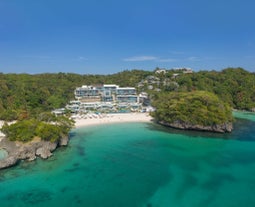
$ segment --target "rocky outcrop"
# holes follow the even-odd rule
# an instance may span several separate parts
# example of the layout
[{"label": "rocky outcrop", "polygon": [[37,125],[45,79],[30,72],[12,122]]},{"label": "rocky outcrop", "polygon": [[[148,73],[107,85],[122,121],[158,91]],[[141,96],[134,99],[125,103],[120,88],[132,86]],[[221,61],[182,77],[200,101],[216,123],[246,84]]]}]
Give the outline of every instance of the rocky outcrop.
[{"label": "rocky outcrop", "polygon": [[2,160],[0,160],[0,169],[6,168],[12,166],[14,166],[18,161],[18,159],[14,156],[8,156],[6,159]]},{"label": "rocky outcrop", "polygon": [[230,123],[217,124],[209,126],[196,125],[188,123],[176,121],[172,123],[162,122],[164,121],[159,121],[160,124],[174,128],[188,130],[208,131],[213,132],[223,133],[227,132],[231,132],[233,129],[233,125],[234,124]]},{"label": "rocky outcrop", "polygon": [[50,150],[49,150],[45,147],[41,147],[36,150],[36,155],[42,157],[40,158],[46,159],[50,157],[51,155],[52,157],[52,154]]},{"label": "rocky outcrop", "polygon": [[21,160],[26,160],[30,161],[34,160],[38,157],[40,157],[44,159],[46,159],[52,156],[52,152],[59,146],[66,146],[68,143],[68,137],[65,137],[60,140],[59,143],[47,141],[42,141],[39,137],[35,138],[30,142],[26,143],[9,141],[6,137],[2,137],[0,144],[1,148],[5,149],[8,153],[8,156],[5,158],[0,160],[0,169],[5,168],[12,166],[16,164]]},{"label": "rocky outcrop", "polygon": [[69,141],[69,137],[68,136],[64,136],[60,139],[59,144],[61,146],[67,146]]},{"label": "rocky outcrop", "polygon": [[57,143],[46,142],[44,141],[40,147],[36,149],[35,153],[36,155],[42,157],[40,158],[46,159],[52,156],[52,151],[56,149],[57,145]]}]

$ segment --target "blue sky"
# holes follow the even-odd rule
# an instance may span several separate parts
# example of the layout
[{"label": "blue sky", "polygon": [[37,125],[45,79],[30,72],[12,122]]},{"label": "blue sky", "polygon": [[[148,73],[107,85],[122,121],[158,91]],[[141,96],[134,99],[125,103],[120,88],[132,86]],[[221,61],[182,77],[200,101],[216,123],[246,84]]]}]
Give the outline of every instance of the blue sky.
[{"label": "blue sky", "polygon": [[0,0],[0,72],[7,73],[18,73],[71,72],[85,74],[109,74],[125,70],[137,69],[152,70],[158,67],[168,68],[181,67],[189,67],[195,70],[220,70],[227,67],[242,67],[255,73],[255,1],[247,0],[149,0],[67,0]]}]

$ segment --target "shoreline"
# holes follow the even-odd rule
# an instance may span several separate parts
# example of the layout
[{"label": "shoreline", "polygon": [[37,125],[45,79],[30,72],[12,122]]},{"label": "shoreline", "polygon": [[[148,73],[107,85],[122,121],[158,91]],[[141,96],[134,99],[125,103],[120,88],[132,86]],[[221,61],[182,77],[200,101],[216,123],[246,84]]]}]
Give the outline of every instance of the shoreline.
[{"label": "shoreline", "polygon": [[[8,168],[17,164],[21,160],[25,160],[32,161],[40,157],[43,159],[46,159],[52,156],[55,149],[61,146],[68,146],[68,137],[64,137],[58,142],[42,141],[41,139],[35,138],[31,141],[27,143],[23,143],[15,141],[10,141],[3,135],[5,134],[0,134],[0,148],[3,152],[7,154],[0,160],[0,169]],[[75,124],[74,129],[76,128],[92,126],[97,125],[118,123],[133,122],[152,122],[152,117],[147,113],[120,113],[116,114],[89,114],[85,116],[81,117],[77,117],[75,120]],[[4,122],[0,122],[0,127]]]},{"label": "shoreline", "polygon": [[115,114],[95,115],[95,114],[81,118],[78,118],[74,119],[75,123],[75,127],[73,128],[89,127],[87,126],[103,125],[116,123],[135,122],[152,122],[153,120],[153,118],[148,114],[150,113],[117,113]]}]

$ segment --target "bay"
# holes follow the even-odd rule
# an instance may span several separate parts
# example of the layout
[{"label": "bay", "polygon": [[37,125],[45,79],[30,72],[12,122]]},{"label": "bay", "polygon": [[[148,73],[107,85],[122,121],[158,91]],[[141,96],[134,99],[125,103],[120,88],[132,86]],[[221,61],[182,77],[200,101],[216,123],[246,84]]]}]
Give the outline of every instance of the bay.
[{"label": "bay", "polygon": [[87,206],[95,207],[100,206],[115,207],[167,207],[171,206],[182,207],[204,207],[255,206],[254,192],[255,188],[255,123],[254,114],[242,113],[242,117],[238,118],[235,123],[235,130],[228,134],[219,134],[200,132],[190,132],[166,128],[152,123],[126,123],[88,127],[76,129],[71,132],[71,139],[68,147],[58,149],[51,158],[46,161],[38,159],[34,162],[22,162],[18,166],[0,171],[0,195],[1,207],[45,206]]}]

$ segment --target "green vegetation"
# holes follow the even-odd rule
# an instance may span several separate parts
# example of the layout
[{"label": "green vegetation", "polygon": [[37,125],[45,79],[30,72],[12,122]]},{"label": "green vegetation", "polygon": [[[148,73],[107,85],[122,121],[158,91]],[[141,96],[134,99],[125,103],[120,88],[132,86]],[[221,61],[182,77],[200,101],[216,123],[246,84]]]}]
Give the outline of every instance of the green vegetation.
[{"label": "green vegetation", "polygon": [[157,110],[151,114],[159,121],[162,121],[168,123],[173,123],[177,122],[180,123],[185,123],[193,125],[209,126],[226,123],[232,122],[233,119],[231,109],[227,104],[222,101],[214,94],[209,92],[201,91],[196,91],[192,92],[179,92],[163,93],[158,96],[153,103]]},{"label": "green vegetation", "polygon": [[10,121],[17,120],[17,122],[9,126],[5,124],[2,129],[2,130],[12,142],[16,140],[26,142],[31,140],[36,136],[41,137],[42,139],[54,142],[59,140],[62,136],[67,136],[74,123],[66,117],[55,117],[50,112],[54,109],[64,107],[70,100],[74,99],[74,92],[75,88],[82,85],[115,83],[121,86],[136,86],[137,82],[153,72],[138,70],[134,70],[132,71],[125,71],[112,75],[82,75],[69,73],[47,74],[49,73],[33,75],[25,74],[4,74],[0,73],[0,120]]},{"label": "green vegetation", "polygon": [[[35,137],[40,137],[42,140],[54,142],[58,142],[62,137],[67,136],[70,130],[73,126],[74,122],[66,117],[56,117],[53,115],[51,115],[52,118],[47,121],[31,118],[33,119],[28,119],[20,121],[17,121],[16,123],[9,125],[5,123],[2,128],[3,134],[4,132],[9,140],[14,141],[19,141],[26,142],[30,141]],[[49,114],[48,117],[46,118],[49,118]]]},{"label": "green vegetation", "polygon": [[[226,104],[233,108],[245,110],[255,110],[255,73],[251,73],[241,68],[228,68],[221,71],[203,71],[186,74],[179,70],[169,70],[164,73],[154,73],[157,71],[129,70],[109,75],[83,75],[70,73],[66,73],[48,74],[50,73],[32,75],[26,74],[4,74],[0,73],[0,120],[10,121],[15,120],[19,121],[15,124],[8,127],[5,125],[3,129],[12,140],[21,140],[26,141],[30,140],[35,136],[39,136],[46,140],[57,141],[62,134],[67,134],[70,129],[69,123],[52,117],[50,111],[54,109],[64,107],[70,100],[74,99],[74,93],[75,88],[82,85],[101,84],[110,84],[114,83],[123,86],[137,87],[138,91],[143,91],[148,92],[159,112],[156,117],[160,118],[168,116],[168,121],[172,121],[173,117],[180,120],[206,124],[218,123],[225,120],[230,120],[229,113],[230,109]],[[204,98],[209,100],[210,105],[205,105],[206,101]],[[194,116],[188,117],[187,114],[192,112]],[[202,92],[194,93],[197,91],[206,91],[211,93]],[[53,122],[59,123],[52,126]],[[218,98],[212,94],[217,94]],[[169,99],[169,103],[164,101]],[[191,94],[186,96],[185,94]]]},{"label": "green vegetation", "polygon": [[[180,92],[203,91],[207,91],[215,94],[222,100],[227,103],[233,108],[241,110],[255,110],[255,73],[251,73],[241,68],[228,68],[221,71],[202,71],[186,74],[179,70],[170,70],[165,73],[155,74],[154,76],[160,80],[153,84],[153,90],[148,90],[151,95],[157,94],[156,89],[160,90],[162,92]],[[143,90],[147,90],[147,83],[143,89]]]},{"label": "green vegetation", "polygon": [[184,74],[176,79],[176,80],[179,85],[178,91],[188,91],[201,90],[208,91],[214,93],[219,96],[220,99],[228,103],[231,107],[242,110],[250,110],[255,107],[255,74],[247,71],[241,68],[227,68],[220,72],[214,71],[201,71],[196,73],[190,74]]},{"label": "green vegetation", "polygon": [[[125,71],[110,75],[83,75],[68,73],[48,74],[50,73],[32,75],[26,74],[0,74],[0,120],[21,120],[29,118],[35,118],[39,114],[46,111],[50,111],[56,108],[64,107],[68,102],[74,98],[73,92],[75,88],[82,85],[99,84],[107,84],[114,83],[123,86],[137,87],[138,83],[150,76],[156,77],[158,81],[154,85],[153,90],[148,90],[149,82],[145,83],[143,88],[138,87],[138,91],[146,91],[152,95],[156,93],[154,89],[158,88],[163,92],[170,92],[175,91],[184,92],[200,90],[211,92],[217,95],[222,100],[228,103],[232,107],[237,109],[250,110],[255,108],[255,74],[247,71],[241,68],[230,68],[219,71],[202,71],[190,74],[184,74],[180,71],[170,70],[165,73],[156,74],[155,71],[149,71],[137,70]],[[177,73],[180,73],[176,78],[172,75]]]},{"label": "green vegetation", "polygon": [[113,83],[118,84],[121,86],[136,86],[138,82],[153,72],[138,70],[133,70],[131,71],[123,71],[123,72],[111,75],[82,75],[69,73],[47,74],[49,73],[33,75],[25,74],[0,74],[0,120],[4,120],[8,121],[12,120],[34,118],[41,112],[50,111],[54,109],[64,107],[70,100],[74,99],[74,92],[75,88],[82,85],[99,84],[108,84]]}]

